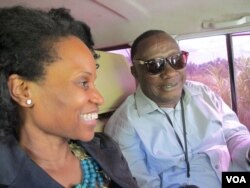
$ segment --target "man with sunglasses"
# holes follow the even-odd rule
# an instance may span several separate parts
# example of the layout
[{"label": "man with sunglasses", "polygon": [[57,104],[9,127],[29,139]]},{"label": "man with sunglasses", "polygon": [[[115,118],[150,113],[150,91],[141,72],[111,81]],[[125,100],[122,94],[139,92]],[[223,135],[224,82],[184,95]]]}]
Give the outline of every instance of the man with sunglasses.
[{"label": "man with sunglasses", "polygon": [[133,175],[141,188],[196,187],[206,187],[220,188],[222,180],[222,172],[231,170],[244,171],[250,171],[250,167],[247,163],[247,158],[249,158],[250,138],[250,134],[246,127],[240,123],[235,113],[224,103],[222,99],[206,86],[200,83],[186,80],[186,72],[185,68],[188,56],[188,52],[181,51],[176,41],[168,34],[160,30],[149,30],[138,37],[134,42],[131,49],[131,57],[133,64],[130,71],[138,82],[138,86],[136,92],[132,95],[128,97],[114,113],[106,124],[104,131],[115,139],[120,146],[123,153],[128,162]]}]

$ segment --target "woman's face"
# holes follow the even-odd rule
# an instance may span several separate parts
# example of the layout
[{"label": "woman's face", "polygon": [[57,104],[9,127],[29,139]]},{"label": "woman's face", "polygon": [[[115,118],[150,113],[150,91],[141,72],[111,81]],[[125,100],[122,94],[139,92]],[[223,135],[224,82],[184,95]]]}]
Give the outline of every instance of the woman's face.
[{"label": "woman's face", "polygon": [[31,108],[28,108],[28,117],[24,127],[30,129],[35,133],[48,134],[46,135],[74,139],[78,139],[84,141],[88,141],[93,138],[95,129],[98,110],[98,106],[103,103],[103,98],[95,87],[94,82],[96,78],[96,63],[89,49],[77,38],[72,36],[70,37],[64,38],[55,45],[55,49],[58,57],[56,61],[45,68],[45,79],[38,83],[34,82],[30,82],[30,96],[33,104]]}]

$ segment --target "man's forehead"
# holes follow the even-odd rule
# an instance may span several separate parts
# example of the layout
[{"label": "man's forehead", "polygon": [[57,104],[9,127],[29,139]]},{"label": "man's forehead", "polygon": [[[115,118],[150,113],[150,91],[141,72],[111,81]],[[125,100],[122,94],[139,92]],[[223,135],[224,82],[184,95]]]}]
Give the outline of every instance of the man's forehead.
[{"label": "man's forehead", "polygon": [[156,35],[147,38],[140,42],[138,46],[137,54],[134,55],[137,56],[143,57],[147,56],[156,55],[159,53],[165,53],[172,50],[173,49],[179,49],[178,45],[174,39],[172,38],[170,38],[165,35]]}]

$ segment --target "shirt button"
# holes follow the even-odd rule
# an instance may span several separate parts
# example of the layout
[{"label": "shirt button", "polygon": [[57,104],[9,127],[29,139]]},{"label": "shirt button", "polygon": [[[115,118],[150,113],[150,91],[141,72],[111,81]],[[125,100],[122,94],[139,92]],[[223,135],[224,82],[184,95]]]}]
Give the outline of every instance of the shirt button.
[{"label": "shirt button", "polygon": [[219,169],[219,165],[218,164],[214,166],[216,167],[214,168]]}]

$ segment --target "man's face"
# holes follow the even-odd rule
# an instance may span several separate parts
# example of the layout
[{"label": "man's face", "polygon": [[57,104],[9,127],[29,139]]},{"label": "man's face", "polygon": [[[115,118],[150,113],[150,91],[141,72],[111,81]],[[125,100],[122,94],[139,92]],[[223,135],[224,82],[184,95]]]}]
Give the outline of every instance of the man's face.
[{"label": "man's face", "polygon": [[[176,70],[168,64],[164,70],[158,74],[152,74],[147,71],[146,65],[142,65],[134,61],[134,67],[132,68],[133,74],[139,83],[145,95],[152,100],[157,103],[158,106],[163,107],[175,107],[179,100],[182,92],[183,87],[186,77],[185,68],[180,69]],[[154,36],[149,37],[140,42],[137,48],[137,51],[133,59],[134,60],[142,60],[146,61],[154,58],[163,57],[165,58],[180,53],[179,47],[175,40],[169,37],[168,35],[162,33]]]}]

